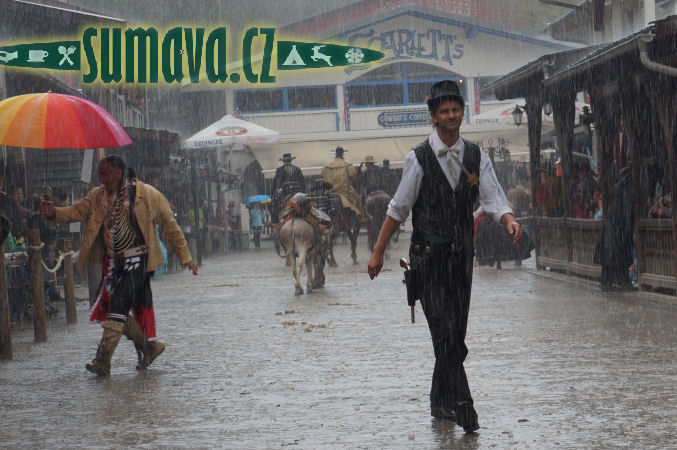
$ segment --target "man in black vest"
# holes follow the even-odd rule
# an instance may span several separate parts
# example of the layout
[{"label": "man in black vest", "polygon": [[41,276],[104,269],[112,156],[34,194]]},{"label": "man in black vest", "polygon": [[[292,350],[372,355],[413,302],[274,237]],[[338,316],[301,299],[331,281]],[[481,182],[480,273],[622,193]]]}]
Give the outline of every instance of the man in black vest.
[{"label": "man in black vest", "polygon": [[497,180],[489,157],[475,144],[460,138],[459,131],[464,115],[465,104],[457,84],[449,79],[433,84],[427,103],[434,129],[430,137],[414,148],[405,159],[402,178],[388,209],[387,217],[368,265],[368,274],[372,280],[381,270],[387,243],[411,211],[413,215],[413,232],[411,237],[410,260],[421,303],[430,329],[436,360],[431,389],[431,415],[436,418],[453,420],[468,433],[475,432],[479,427],[463,364],[468,351],[464,342],[466,332],[470,300],[474,252],[473,243],[473,205],[478,198],[484,210],[504,225],[516,243],[522,240],[522,228],[515,220],[504,193]]}]

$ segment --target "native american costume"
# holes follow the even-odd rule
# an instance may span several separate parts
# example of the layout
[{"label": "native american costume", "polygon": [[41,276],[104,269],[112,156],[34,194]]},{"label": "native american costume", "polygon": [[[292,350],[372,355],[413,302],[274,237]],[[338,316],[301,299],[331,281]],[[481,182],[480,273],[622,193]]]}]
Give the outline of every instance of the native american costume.
[{"label": "native american costume", "polygon": [[136,181],[127,179],[123,186],[115,197],[108,199],[108,207],[101,232],[105,246],[102,279],[97,295],[97,299],[90,316],[90,321],[101,322],[109,319],[121,321],[126,321],[130,309],[143,330],[145,335],[150,342],[156,339],[155,323],[150,282],[153,272],[146,272],[148,251],[134,213],[134,200],[136,193]]},{"label": "native american costume", "polygon": [[[112,356],[122,335],[133,341],[139,357],[138,369],[147,368],[164,349],[164,345],[156,337],[150,281],[154,270],[163,265],[164,261],[154,223],[158,223],[182,266],[191,262],[191,256],[184,237],[176,221],[166,198],[152,186],[133,179],[124,181],[117,193],[109,193],[102,187],[93,188],[83,199],[71,206],[55,208],[54,221],[60,223],[80,222],[87,221],[77,265],[81,268],[90,263],[103,262],[103,276],[98,292],[97,301],[90,316],[91,321],[101,321],[104,332],[95,358],[86,368],[99,375],[109,375]],[[128,315],[130,310],[138,321]]]}]

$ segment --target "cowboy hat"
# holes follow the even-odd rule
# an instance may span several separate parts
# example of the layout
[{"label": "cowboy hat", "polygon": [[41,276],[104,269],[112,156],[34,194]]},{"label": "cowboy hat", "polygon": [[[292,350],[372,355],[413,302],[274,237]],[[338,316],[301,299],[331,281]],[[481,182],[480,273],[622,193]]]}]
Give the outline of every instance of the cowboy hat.
[{"label": "cowboy hat", "polygon": [[292,160],[296,158],[292,156],[291,153],[284,153],[282,157],[282,158],[279,159],[279,161],[290,160]]},{"label": "cowboy hat", "polygon": [[343,149],[343,147],[339,146],[337,146],[335,150],[332,150],[332,154],[333,153],[338,156],[345,154],[343,153],[348,153],[348,150]]},{"label": "cowboy hat", "polygon": [[454,100],[459,102],[465,108],[465,103],[457,83],[451,80],[442,80],[432,85],[427,103],[430,111],[433,111],[435,107],[445,100]]},{"label": "cowboy hat", "polygon": [[375,163],[375,160],[373,156],[369,155],[365,157],[364,162],[367,163]]}]

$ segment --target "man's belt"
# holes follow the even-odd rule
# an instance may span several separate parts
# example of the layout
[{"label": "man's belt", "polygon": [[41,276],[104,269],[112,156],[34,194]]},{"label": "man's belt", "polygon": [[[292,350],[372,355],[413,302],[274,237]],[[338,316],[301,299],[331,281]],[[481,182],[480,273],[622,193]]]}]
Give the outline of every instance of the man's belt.
[{"label": "man's belt", "polygon": [[149,249],[144,244],[140,246],[134,247],[127,249],[122,252],[116,253],[115,256],[117,258],[124,257],[122,258],[127,258],[131,257],[140,256],[147,253]]},{"label": "man's belt", "polygon": [[453,241],[448,243],[428,244],[430,245],[422,244],[418,244],[412,243],[411,248],[411,252],[419,256],[425,256],[433,254],[438,254],[448,252],[460,252],[463,248],[463,244],[459,242]]}]

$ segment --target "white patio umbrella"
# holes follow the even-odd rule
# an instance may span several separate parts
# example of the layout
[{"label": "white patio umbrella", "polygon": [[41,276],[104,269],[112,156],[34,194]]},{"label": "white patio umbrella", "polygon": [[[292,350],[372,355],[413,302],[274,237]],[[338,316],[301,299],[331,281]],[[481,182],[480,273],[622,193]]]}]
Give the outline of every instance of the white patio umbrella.
[{"label": "white patio umbrella", "polygon": [[[491,126],[502,125],[514,125],[512,113],[518,103],[509,103],[471,117],[470,120],[470,124],[475,125]],[[575,107],[577,117],[579,113],[581,113],[584,106],[590,106],[586,103],[576,102]],[[543,122],[554,122],[553,114],[547,115],[543,113],[542,118]],[[522,123],[525,124],[529,121],[526,113],[524,113],[522,117]],[[519,106],[523,106],[524,102],[521,102]]]},{"label": "white patio umbrella", "polygon": [[262,143],[264,144],[276,142],[279,138],[279,133],[261,126],[227,115],[218,121],[212,124],[185,140],[182,144],[182,148],[187,149],[193,149],[229,146],[235,144],[245,144],[249,145]]}]

